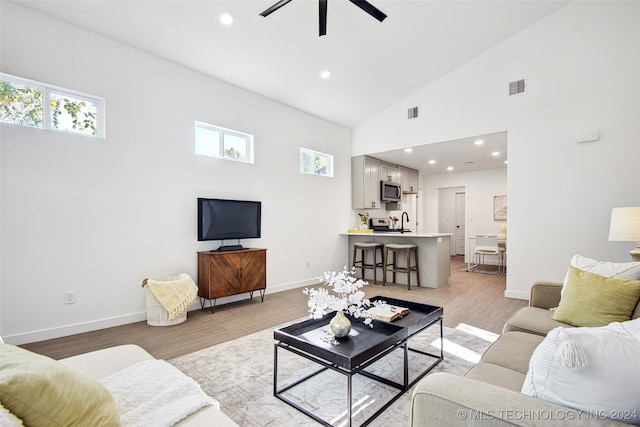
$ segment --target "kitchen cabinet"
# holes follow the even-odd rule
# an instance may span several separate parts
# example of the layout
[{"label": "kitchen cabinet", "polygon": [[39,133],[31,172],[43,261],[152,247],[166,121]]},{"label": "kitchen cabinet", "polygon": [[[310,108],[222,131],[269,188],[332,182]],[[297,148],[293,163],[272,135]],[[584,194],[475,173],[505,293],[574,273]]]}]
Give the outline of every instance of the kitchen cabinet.
[{"label": "kitchen cabinet", "polygon": [[241,250],[227,251],[216,251],[198,252],[198,295],[201,300],[201,306],[204,307],[203,299],[214,301],[211,307],[213,313],[215,299],[249,292],[252,299],[254,291],[259,290],[263,302],[266,285],[266,249],[249,248]]},{"label": "kitchen cabinet", "polygon": [[402,167],[402,192],[405,193],[415,194],[418,193],[419,185],[419,171],[405,167]]},{"label": "kitchen cabinet", "polygon": [[398,184],[402,184],[402,170],[399,166],[391,164],[380,162],[380,170],[379,179],[382,181],[386,181],[393,182]]},{"label": "kitchen cabinet", "polygon": [[380,160],[366,156],[357,156],[352,158],[352,209],[378,209],[381,207],[380,186]]}]

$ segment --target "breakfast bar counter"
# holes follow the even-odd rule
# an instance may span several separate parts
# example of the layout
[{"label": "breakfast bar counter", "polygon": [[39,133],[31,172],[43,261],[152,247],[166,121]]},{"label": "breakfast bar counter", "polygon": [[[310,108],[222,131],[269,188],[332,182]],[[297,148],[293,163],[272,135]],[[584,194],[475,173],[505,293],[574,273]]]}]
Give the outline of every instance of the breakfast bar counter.
[{"label": "breakfast bar counter", "polygon": [[[450,276],[450,233],[380,232],[367,233],[359,232],[346,232],[340,234],[348,237],[349,266],[353,265],[353,245],[357,242],[378,242],[384,244],[415,244],[418,248],[421,287],[439,288],[448,285],[448,280]],[[396,281],[401,284],[406,284],[406,274],[397,274]],[[372,270],[365,270],[366,280],[373,280]],[[412,278],[412,287],[417,282]],[[405,260],[401,258],[400,263],[404,264]],[[381,277],[381,270],[379,270],[379,277]],[[367,262],[371,262],[370,258]]]}]

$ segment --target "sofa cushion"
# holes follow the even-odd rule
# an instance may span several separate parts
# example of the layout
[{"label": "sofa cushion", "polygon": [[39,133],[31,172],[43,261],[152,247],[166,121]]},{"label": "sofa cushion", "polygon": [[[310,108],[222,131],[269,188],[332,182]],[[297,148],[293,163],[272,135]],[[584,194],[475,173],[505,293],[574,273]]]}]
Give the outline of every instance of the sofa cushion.
[{"label": "sofa cushion", "polygon": [[503,334],[510,331],[519,331],[544,336],[550,331],[557,327],[574,327],[572,326],[552,319],[553,311],[546,309],[534,307],[523,307],[507,320],[503,328]]},{"label": "sofa cushion", "polygon": [[106,388],[96,381],[88,378],[52,359],[9,344],[1,344],[0,349],[0,399],[3,405],[29,426],[50,426],[54,425],[75,426],[119,426],[120,421],[114,400]]},{"label": "sofa cushion", "polygon": [[521,332],[514,331],[505,333],[486,350],[482,357],[482,362],[500,366],[515,371],[526,374],[529,368],[529,362],[534,351],[543,340],[543,336]]},{"label": "sofa cushion", "polygon": [[525,378],[525,374],[500,366],[482,362],[472,367],[466,374],[465,377],[511,390],[513,391],[520,392]]},{"label": "sofa cushion", "polygon": [[569,278],[558,307],[552,318],[558,321],[576,326],[603,326],[613,322],[628,321],[640,298],[640,281],[609,278],[569,266]]},{"label": "sofa cushion", "polygon": [[522,393],[564,406],[635,424],[640,425],[640,372],[637,368],[637,362],[640,358],[640,319],[622,323],[616,322],[604,327],[585,328],[558,328],[550,332],[534,353],[522,389]]}]

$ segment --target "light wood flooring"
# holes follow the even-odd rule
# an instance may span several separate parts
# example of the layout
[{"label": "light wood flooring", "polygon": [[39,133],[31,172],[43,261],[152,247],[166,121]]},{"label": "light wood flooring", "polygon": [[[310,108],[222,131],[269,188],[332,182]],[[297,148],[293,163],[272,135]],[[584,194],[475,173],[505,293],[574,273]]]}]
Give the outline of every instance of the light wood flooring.
[{"label": "light wood flooring", "polygon": [[[263,303],[256,297],[216,307],[214,314],[208,309],[189,312],[186,323],[167,327],[148,326],[145,321],[49,340],[22,345],[26,349],[57,359],[121,344],[137,344],[157,358],[170,359],[248,334],[296,320],[307,315],[306,296],[298,289],[266,295]],[[391,285],[371,284],[364,288],[368,297],[379,295],[408,300],[444,307],[445,326],[454,327],[460,323],[464,323],[500,334],[504,322],[518,309],[527,305],[527,301],[504,298],[506,276],[459,271],[465,266],[462,257],[452,257],[450,285],[437,289],[412,287],[409,291],[405,285]]]}]

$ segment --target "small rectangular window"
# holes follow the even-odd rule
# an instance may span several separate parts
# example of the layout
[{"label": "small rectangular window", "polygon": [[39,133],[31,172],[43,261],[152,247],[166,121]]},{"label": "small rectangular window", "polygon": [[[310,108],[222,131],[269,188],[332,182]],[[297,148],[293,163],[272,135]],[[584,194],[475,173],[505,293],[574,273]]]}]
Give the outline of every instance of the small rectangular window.
[{"label": "small rectangular window", "polygon": [[304,148],[300,148],[300,173],[329,177],[333,177],[334,172],[333,169],[333,155],[328,154],[315,151]]},{"label": "small rectangular window", "polygon": [[43,100],[44,88],[36,88],[16,83],[6,80],[3,75],[0,84],[0,121],[4,123],[16,124],[18,125],[41,128],[43,123],[44,109],[44,102]]},{"label": "small rectangular window", "polygon": [[63,131],[73,132],[88,135],[95,136],[97,131],[97,121],[99,105],[96,101],[75,95],[65,94],[67,93],[48,91],[49,103],[51,107],[50,121],[49,123],[51,128]]},{"label": "small rectangular window", "polygon": [[104,138],[104,99],[66,89],[59,88],[41,83],[5,74],[0,72],[0,122],[39,128],[80,134],[88,136]]},{"label": "small rectangular window", "polygon": [[195,154],[249,163],[253,163],[253,135],[248,134],[196,121],[195,124]]}]

